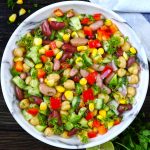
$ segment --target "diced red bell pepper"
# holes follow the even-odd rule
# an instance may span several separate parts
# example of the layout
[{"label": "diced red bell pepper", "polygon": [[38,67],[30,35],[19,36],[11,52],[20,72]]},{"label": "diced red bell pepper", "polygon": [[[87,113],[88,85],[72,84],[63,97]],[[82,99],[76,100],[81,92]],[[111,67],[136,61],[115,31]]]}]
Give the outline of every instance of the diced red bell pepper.
[{"label": "diced red bell pepper", "polygon": [[64,63],[61,63],[61,69],[66,69],[71,67],[71,65],[66,62],[62,62]]},{"label": "diced red bell pepper", "polygon": [[36,108],[29,108],[27,111],[28,113],[35,116],[36,115],[38,115],[36,114],[40,111]]},{"label": "diced red bell pepper", "polygon": [[88,132],[88,136],[89,138],[93,138],[97,136],[97,133],[93,131],[89,131],[91,132]]},{"label": "diced red bell pepper", "polygon": [[55,55],[54,54],[53,50],[47,50],[46,52],[45,50],[45,54],[47,57],[51,57]]},{"label": "diced red bell pepper", "polygon": [[100,20],[101,18],[101,14],[94,14],[93,17],[96,21]]},{"label": "diced red bell pepper", "polygon": [[49,42],[51,43],[49,44],[51,49],[53,50],[53,49],[57,48],[56,43],[55,41],[51,41],[53,42]]},{"label": "diced red bell pepper", "polygon": [[84,30],[84,34],[88,36],[92,36],[93,34],[92,29],[90,27],[86,26],[82,29]]},{"label": "diced red bell pepper", "polygon": [[101,78],[104,79],[108,77],[113,71],[112,67],[107,65],[106,67],[105,65],[105,67],[101,74]]},{"label": "diced red bell pepper", "polygon": [[94,94],[92,89],[90,88],[86,90],[82,93],[84,102],[87,102],[89,100],[94,100]]},{"label": "diced red bell pepper", "polygon": [[99,121],[98,120],[94,120],[92,126],[97,128],[101,125]]},{"label": "diced red bell pepper", "polygon": [[38,78],[44,78],[45,77],[46,73],[43,69],[38,69]]},{"label": "diced red bell pepper", "polygon": [[22,61],[17,61],[15,64],[15,68],[17,72],[22,72],[23,70],[23,65]]},{"label": "diced red bell pepper", "polygon": [[85,120],[89,120],[93,119],[94,115],[93,116],[93,112],[88,112],[85,118],[87,119]]},{"label": "diced red bell pepper", "polygon": [[43,55],[42,54],[40,58],[43,63],[46,63],[48,59],[47,56]]},{"label": "diced red bell pepper", "polygon": [[95,72],[89,73],[90,74],[86,77],[88,84],[92,85],[96,82],[96,78],[98,74],[96,71]]},{"label": "diced red bell pepper", "polygon": [[114,125],[116,125],[120,124],[121,121],[119,117],[118,120],[117,118],[114,122]]},{"label": "diced red bell pepper", "polygon": [[86,25],[89,23],[90,19],[86,17],[85,19],[84,17],[81,21],[81,24]]},{"label": "diced red bell pepper", "polygon": [[62,99],[58,98],[51,97],[50,100],[50,107],[54,110],[60,109],[61,107],[61,100]]},{"label": "diced red bell pepper", "polygon": [[91,40],[88,42],[88,46],[91,48],[97,48],[101,47],[101,45],[100,41],[96,39],[97,40]]}]

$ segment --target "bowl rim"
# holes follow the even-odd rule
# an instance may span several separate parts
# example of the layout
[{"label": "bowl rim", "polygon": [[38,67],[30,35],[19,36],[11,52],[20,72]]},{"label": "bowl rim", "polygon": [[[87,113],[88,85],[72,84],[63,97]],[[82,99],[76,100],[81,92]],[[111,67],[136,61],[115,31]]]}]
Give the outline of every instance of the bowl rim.
[{"label": "bowl rim", "polygon": [[[17,115],[11,113],[11,111],[9,103],[8,104],[9,99],[7,95],[4,87],[3,87],[5,84],[3,78],[4,80],[5,76],[2,72],[4,68],[2,63],[5,55],[5,53],[8,48],[7,48],[10,43],[10,42],[14,40],[14,35],[22,28],[24,24],[30,20],[35,16],[36,16],[41,13],[44,12],[52,7],[57,7],[66,6],[72,4],[81,5],[85,5],[90,7],[94,7],[102,10],[112,14],[113,15],[117,17],[121,20],[124,20],[119,15],[112,11],[104,8],[96,4],[93,4],[89,2],[81,1],[62,1],[64,2],[59,2],[52,4],[51,4],[40,9],[35,12],[25,19],[15,30],[9,39],[4,51],[2,58],[1,65],[1,83],[2,91],[4,98],[4,99],[9,110],[12,115],[17,122],[24,130],[35,138],[49,145],[55,146],[56,147],[72,149],[76,149],[87,148],[95,146],[101,144],[101,142],[99,141],[95,141],[87,145],[88,144],[81,145],[77,147],[76,145],[62,145],[60,142],[58,146],[57,143],[54,142],[50,140],[48,142],[46,138],[45,139],[39,136],[37,138],[37,135],[33,132],[31,133],[17,116]],[[135,116],[131,118],[133,119],[128,120],[124,126],[120,129],[119,128],[118,132],[113,134],[113,136],[111,136],[102,142],[104,143],[112,139],[124,131],[132,122],[135,118],[137,116]],[[147,82],[146,85],[146,90],[144,94],[144,99],[140,106],[138,107],[137,112],[138,114],[143,104],[144,103],[148,88],[148,84],[149,82]],[[145,61],[146,63],[147,66],[148,64],[147,57]],[[147,74],[148,80],[149,81],[149,75],[147,70]],[[146,58],[146,55],[144,50],[143,54]],[[148,69],[149,71],[149,68]]]}]

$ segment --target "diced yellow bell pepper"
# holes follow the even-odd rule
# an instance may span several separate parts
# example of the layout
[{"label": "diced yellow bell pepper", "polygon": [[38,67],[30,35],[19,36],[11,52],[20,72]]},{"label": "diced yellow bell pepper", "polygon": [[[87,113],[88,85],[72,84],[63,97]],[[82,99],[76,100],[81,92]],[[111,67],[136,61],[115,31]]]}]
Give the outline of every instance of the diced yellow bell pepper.
[{"label": "diced yellow bell pepper", "polygon": [[132,54],[136,54],[137,52],[135,48],[133,47],[132,47],[129,49]]},{"label": "diced yellow bell pepper", "polygon": [[120,99],[119,102],[121,104],[126,104],[128,102],[124,99]]},{"label": "diced yellow bell pepper", "polygon": [[101,115],[104,119],[106,116],[106,110],[101,110],[99,111],[99,115]]},{"label": "diced yellow bell pepper", "polygon": [[16,21],[17,15],[16,14],[12,14],[9,18],[9,21],[12,23]]},{"label": "diced yellow bell pepper", "polygon": [[99,48],[98,50],[98,54],[103,55],[104,53],[104,49],[103,48]]},{"label": "diced yellow bell pepper", "polygon": [[94,103],[90,103],[89,105],[89,109],[92,113],[94,110]]},{"label": "diced yellow bell pepper", "polygon": [[17,2],[16,3],[20,5],[23,4],[23,0],[17,0]]},{"label": "diced yellow bell pepper", "polygon": [[86,46],[78,46],[77,49],[77,51],[83,51],[87,50],[88,47]]},{"label": "diced yellow bell pepper", "polygon": [[111,26],[112,25],[112,21],[110,19],[106,19],[104,24],[107,26]]},{"label": "diced yellow bell pepper", "polygon": [[66,89],[62,86],[56,86],[56,90],[61,93],[63,93],[65,90]]},{"label": "diced yellow bell pepper", "polygon": [[77,32],[73,31],[71,34],[72,38],[78,38],[78,36]]},{"label": "diced yellow bell pepper", "polygon": [[37,64],[36,63],[35,68],[38,69],[42,68],[43,64],[41,63]]},{"label": "diced yellow bell pepper", "polygon": [[58,59],[58,60],[62,57],[63,53],[63,51],[61,51],[56,54],[56,59]]},{"label": "diced yellow bell pepper", "polygon": [[87,84],[87,80],[85,78],[81,78],[79,82],[81,85],[86,85]]},{"label": "diced yellow bell pepper", "polygon": [[40,109],[41,111],[45,111],[47,108],[47,104],[44,102],[43,101],[40,105]]},{"label": "diced yellow bell pepper", "polygon": [[66,43],[67,42],[70,40],[70,34],[65,34],[63,35],[63,39]]},{"label": "diced yellow bell pepper", "polygon": [[19,16],[23,16],[22,15],[26,14],[26,10],[23,8],[22,7],[19,11]]},{"label": "diced yellow bell pepper", "polygon": [[73,92],[68,90],[69,91],[64,92],[66,93],[64,94],[67,100],[72,100],[73,98]]}]

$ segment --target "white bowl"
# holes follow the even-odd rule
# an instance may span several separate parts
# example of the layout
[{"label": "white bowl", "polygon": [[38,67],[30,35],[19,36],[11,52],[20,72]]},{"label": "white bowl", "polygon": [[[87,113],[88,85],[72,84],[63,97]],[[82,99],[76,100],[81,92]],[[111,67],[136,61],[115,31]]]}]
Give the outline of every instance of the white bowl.
[{"label": "white bowl", "polygon": [[[8,42],[3,55],[1,66],[1,84],[4,97],[7,105],[12,115],[21,127],[34,137],[45,143],[58,147],[72,149],[77,149],[86,148],[98,145],[107,142],[115,137],[127,128],[134,119],[139,112],[142,106],[145,99],[146,93],[148,88],[149,78],[148,64],[145,52],[140,41],[133,30],[132,30],[122,18],[115,13],[111,11],[105,9],[101,7],[87,2],[79,1],[69,1],[63,2],[53,4],[45,7],[37,11],[27,18],[26,20],[22,22],[12,35]],[[75,137],[69,139],[65,139],[58,136],[53,136],[49,138],[43,136],[43,134],[39,132],[31,125],[24,119],[17,105],[17,101],[15,95],[13,85],[11,82],[11,75],[9,69],[11,68],[13,56],[12,51],[16,46],[16,41],[24,34],[28,31],[41,23],[45,19],[49,17],[55,8],[59,8],[63,10],[73,9],[79,13],[85,13],[89,14],[100,13],[104,14],[107,17],[112,19],[117,25],[123,34],[129,37],[130,42],[137,48],[138,52],[138,57],[140,61],[141,66],[140,81],[139,86],[137,89],[137,93],[134,104],[132,110],[125,113],[124,116],[123,121],[118,125],[109,130],[105,135],[99,135],[98,137],[91,139],[89,143],[85,144],[80,143]]]}]

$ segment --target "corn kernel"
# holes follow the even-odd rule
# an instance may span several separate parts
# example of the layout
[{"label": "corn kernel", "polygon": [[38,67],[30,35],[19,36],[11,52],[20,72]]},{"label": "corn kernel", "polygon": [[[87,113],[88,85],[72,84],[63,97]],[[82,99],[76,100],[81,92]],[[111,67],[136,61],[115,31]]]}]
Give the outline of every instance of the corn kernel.
[{"label": "corn kernel", "polygon": [[89,121],[88,124],[88,125],[91,129],[93,126],[93,121]]},{"label": "corn kernel", "polygon": [[128,59],[128,56],[126,52],[123,52],[123,56],[127,62]]},{"label": "corn kernel", "polygon": [[129,49],[132,54],[136,54],[137,52],[135,48],[133,47],[132,47]]},{"label": "corn kernel", "polygon": [[44,102],[43,101],[40,105],[40,109],[41,111],[45,111],[47,108],[47,104]]},{"label": "corn kernel", "polygon": [[97,132],[98,130],[97,126],[96,128],[95,126],[93,129],[94,132]]},{"label": "corn kernel", "polygon": [[35,68],[38,69],[42,68],[43,64],[41,63],[37,64],[36,63]]},{"label": "corn kernel", "polygon": [[54,86],[55,82],[53,79],[49,80],[48,79],[45,81],[47,85],[51,87]]},{"label": "corn kernel", "polygon": [[70,34],[65,34],[63,35],[63,39],[66,43],[67,42],[70,40]]},{"label": "corn kernel", "polygon": [[95,70],[91,68],[86,69],[90,72],[94,72]]},{"label": "corn kernel", "polygon": [[94,103],[90,103],[89,105],[89,109],[92,113],[94,110]]},{"label": "corn kernel", "polygon": [[58,60],[62,57],[63,53],[63,51],[61,51],[56,54],[56,59],[58,59]]},{"label": "corn kernel", "polygon": [[103,55],[104,53],[104,49],[103,48],[99,48],[98,50],[98,54]]},{"label": "corn kernel", "polygon": [[43,47],[39,49],[39,54],[45,54],[45,50],[46,51]]},{"label": "corn kernel", "polygon": [[77,57],[75,61],[75,62],[78,66],[82,66],[83,65],[82,61],[84,60],[80,57]]},{"label": "corn kernel", "polygon": [[19,61],[23,61],[23,57],[14,57],[13,61],[15,62]]},{"label": "corn kernel", "polygon": [[63,42],[58,40],[55,40],[55,41],[57,48],[61,48],[61,47],[63,44]]},{"label": "corn kernel", "polygon": [[87,80],[85,78],[81,78],[79,82],[81,85],[86,85],[87,84]]},{"label": "corn kernel", "polygon": [[106,110],[101,110],[99,111],[99,115],[101,115],[104,119],[106,116]]},{"label": "corn kernel", "polygon": [[42,47],[46,50],[49,50],[50,48],[50,46],[48,45],[46,45]]},{"label": "corn kernel", "polygon": [[12,14],[9,18],[9,21],[12,23],[16,21],[17,15],[16,14]]},{"label": "corn kernel", "polygon": [[42,38],[35,37],[33,43],[34,41],[34,45],[38,46],[42,45]]},{"label": "corn kernel", "polygon": [[64,94],[67,100],[72,100],[73,98],[73,92],[71,91],[66,91],[65,94]]},{"label": "corn kernel", "polygon": [[74,38],[78,38],[78,36],[77,31],[76,33],[75,31],[71,33],[71,36]]},{"label": "corn kernel", "polygon": [[78,46],[77,49],[77,51],[83,51],[87,50],[88,47],[86,46]]},{"label": "corn kernel", "polygon": [[26,12],[27,11],[23,8],[22,7],[19,11],[19,16],[21,16],[25,14]]},{"label": "corn kernel", "polygon": [[56,86],[56,90],[61,93],[63,93],[65,90],[66,89],[62,86]]},{"label": "corn kernel", "polygon": [[110,19],[106,19],[105,22],[106,27],[107,26],[111,26],[112,25],[112,21]]},{"label": "corn kernel", "polygon": [[114,121],[109,121],[107,124],[108,129],[112,128],[114,124]]},{"label": "corn kernel", "polygon": [[23,4],[23,0],[17,0],[17,2],[16,3],[20,5]]},{"label": "corn kernel", "polygon": [[92,57],[96,57],[97,53],[98,52],[96,48],[95,47],[92,51]]},{"label": "corn kernel", "polygon": [[126,104],[126,100],[124,99],[120,99],[119,102],[121,104]]},{"label": "corn kernel", "polygon": [[103,118],[103,116],[99,115],[98,114],[97,119],[102,120]]},{"label": "corn kernel", "polygon": [[61,134],[61,137],[65,138],[69,138],[68,133],[69,132],[65,131]]},{"label": "corn kernel", "polygon": [[61,97],[62,94],[59,92],[57,92],[54,97],[57,97],[55,98],[59,97],[58,98]]}]

